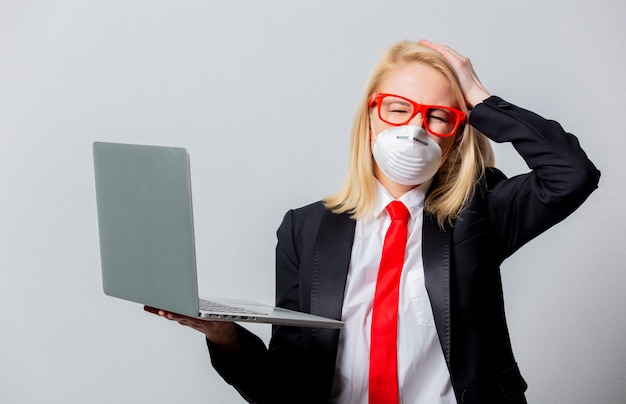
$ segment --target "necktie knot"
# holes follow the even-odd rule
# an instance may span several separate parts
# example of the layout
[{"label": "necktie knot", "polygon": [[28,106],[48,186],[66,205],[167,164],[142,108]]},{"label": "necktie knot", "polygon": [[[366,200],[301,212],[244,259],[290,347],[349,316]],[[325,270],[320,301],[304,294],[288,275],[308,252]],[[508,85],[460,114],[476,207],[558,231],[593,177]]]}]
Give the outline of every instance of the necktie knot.
[{"label": "necktie knot", "polygon": [[386,208],[390,216],[392,221],[399,220],[405,223],[408,223],[408,219],[410,218],[410,214],[408,210],[404,204],[401,201],[395,200],[388,204]]}]

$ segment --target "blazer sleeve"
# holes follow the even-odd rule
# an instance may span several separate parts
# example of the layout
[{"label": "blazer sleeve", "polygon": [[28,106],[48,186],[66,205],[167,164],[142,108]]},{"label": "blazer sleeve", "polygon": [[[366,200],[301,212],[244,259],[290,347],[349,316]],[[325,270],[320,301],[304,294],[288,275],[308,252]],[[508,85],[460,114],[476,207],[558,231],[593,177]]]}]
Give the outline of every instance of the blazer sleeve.
[{"label": "blazer sleeve", "polygon": [[501,243],[502,259],[506,258],[531,239],[565,218],[581,205],[597,187],[599,181],[600,173],[581,148],[576,137],[564,131],[559,123],[545,119],[536,114],[516,106],[497,97],[492,96],[474,108],[470,115],[469,123],[492,140],[496,142],[510,142],[532,170],[528,173],[507,179],[503,176],[493,176],[496,180],[488,186],[487,202],[489,219]]},{"label": "blazer sleeve", "polygon": [[[267,348],[262,340],[242,326],[236,325],[241,342],[242,352],[235,354],[225,352],[207,340],[213,366],[226,382],[236,388],[243,398],[252,403],[292,403],[296,401],[303,403],[318,402],[311,396],[306,394],[318,381],[319,376],[314,374],[309,367],[302,334],[307,332],[300,327],[273,326],[270,344]],[[314,213],[306,216],[307,220],[299,221],[294,219],[295,211],[291,210],[286,214],[277,232],[278,242],[276,249],[276,306],[294,310],[307,311],[306,302],[301,299],[303,285],[300,273],[301,239],[313,237],[318,226],[317,222],[323,211],[319,203],[317,208],[303,210]]]}]

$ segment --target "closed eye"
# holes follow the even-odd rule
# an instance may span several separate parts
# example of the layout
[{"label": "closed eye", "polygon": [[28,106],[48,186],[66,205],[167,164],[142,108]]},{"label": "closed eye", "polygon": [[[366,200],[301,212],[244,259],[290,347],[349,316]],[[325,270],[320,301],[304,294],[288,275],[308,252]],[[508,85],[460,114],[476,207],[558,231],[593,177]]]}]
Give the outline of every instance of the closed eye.
[{"label": "closed eye", "polygon": [[431,120],[436,120],[440,122],[446,123],[451,121],[451,119],[450,114],[444,111],[440,110],[435,110],[433,111],[429,111],[428,114],[428,119]]},{"label": "closed eye", "polygon": [[395,102],[383,103],[383,108],[390,113],[395,113],[404,114],[411,113],[412,109],[411,105],[408,104],[404,102],[393,101]]}]

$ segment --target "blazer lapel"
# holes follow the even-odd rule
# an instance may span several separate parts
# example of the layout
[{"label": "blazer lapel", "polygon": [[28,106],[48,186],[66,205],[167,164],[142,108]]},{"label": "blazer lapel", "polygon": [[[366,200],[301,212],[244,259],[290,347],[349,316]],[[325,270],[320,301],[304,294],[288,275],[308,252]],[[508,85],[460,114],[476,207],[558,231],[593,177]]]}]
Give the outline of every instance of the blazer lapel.
[{"label": "blazer lapel", "polygon": [[451,245],[451,235],[452,227],[446,224],[442,230],[433,215],[424,214],[422,250],[425,281],[425,285],[429,296],[440,341],[446,361],[450,364],[451,331],[450,326],[450,273],[451,257],[450,253]]},{"label": "blazer lapel", "polygon": [[341,319],[344,292],[351,255],[356,223],[346,214],[336,214],[326,211],[322,219],[315,246],[313,271],[311,283],[311,313],[336,319]]},{"label": "blazer lapel", "polygon": [[[346,214],[339,215],[326,211],[320,225],[313,257],[313,268],[311,276],[311,313],[335,319],[341,319],[345,286],[349,267],[355,230],[355,222]],[[315,393],[320,397],[320,402],[327,400],[332,386],[339,338],[339,330],[333,329],[307,328],[303,334],[303,338],[310,337],[310,351],[312,362],[311,371],[316,373],[323,382]]]}]

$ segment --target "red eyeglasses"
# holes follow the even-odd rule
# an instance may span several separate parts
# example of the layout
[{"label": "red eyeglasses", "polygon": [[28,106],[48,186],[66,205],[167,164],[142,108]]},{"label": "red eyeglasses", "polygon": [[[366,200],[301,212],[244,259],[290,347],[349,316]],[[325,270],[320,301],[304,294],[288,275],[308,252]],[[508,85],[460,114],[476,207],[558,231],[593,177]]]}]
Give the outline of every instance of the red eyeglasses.
[{"label": "red eyeglasses", "polygon": [[379,118],[384,122],[391,125],[398,126],[406,125],[419,113],[421,113],[424,127],[429,133],[441,137],[446,137],[451,136],[456,132],[460,125],[466,124],[467,116],[463,111],[455,108],[443,106],[419,104],[407,98],[393,94],[383,93],[374,93],[369,102],[368,109],[377,106]]}]

